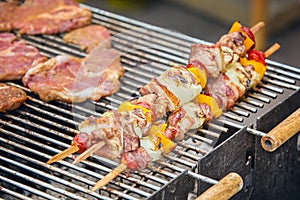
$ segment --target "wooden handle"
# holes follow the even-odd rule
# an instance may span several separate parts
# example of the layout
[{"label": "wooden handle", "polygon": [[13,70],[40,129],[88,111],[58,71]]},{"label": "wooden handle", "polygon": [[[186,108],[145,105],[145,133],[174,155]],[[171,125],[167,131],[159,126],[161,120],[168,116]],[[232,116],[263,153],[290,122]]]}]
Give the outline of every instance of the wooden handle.
[{"label": "wooden handle", "polygon": [[223,178],[216,184],[211,187],[199,196],[196,200],[216,200],[214,199],[222,200],[226,200],[230,198],[242,189],[243,185],[243,181],[241,177],[236,173],[231,172],[231,173],[228,174]]},{"label": "wooden handle", "polygon": [[266,135],[261,138],[261,144],[263,148],[264,149],[269,152],[272,152],[282,145],[285,142],[293,136],[298,132],[300,131],[300,108],[298,108],[295,112],[279,124],[274,128]]}]

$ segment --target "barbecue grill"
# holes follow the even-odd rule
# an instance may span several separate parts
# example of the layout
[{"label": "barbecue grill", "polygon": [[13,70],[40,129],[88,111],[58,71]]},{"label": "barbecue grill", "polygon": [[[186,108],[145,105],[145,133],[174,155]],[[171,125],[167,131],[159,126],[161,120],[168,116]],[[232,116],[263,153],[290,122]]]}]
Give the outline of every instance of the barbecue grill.
[{"label": "barbecue grill", "polygon": [[[27,91],[28,99],[19,109],[1,114],[0,125],[0,163],[0,175],[1,185],[0,196],[6,199],[171,199],[187,199],[190,194],[198,195],[204,192],[207,188],[216,183],[229,172],[235,171],[243,177],[244,183],[244,188],[235,198],[243,199],[255,194],[254,188],[258,187],[254,182],[261,172],[255,172],[262,164],[266,164],[267,160],[261,163],[260,154],[265,154],[260,146],[259,139],[277,123],[290,114],[298,107],[300,71],[299,69],[269,60],[267,60],[268,70],[262,82],[253,90],[248,92],[244,98],[239,101],[231,111],[224,113],[220,119],[214,120],[199,130],[187,133],[187,138],[179,142],[175,150],[166,155],[143,171],[131,172],[127,178],[125,171],[100,190],[92,193],[87,192],[98,181],[118,165],[118,161],[113,161],[96,156],[92,156],[86,160],[76,165],[71,164],[72,156],[48,166],[46,162],[51,156],[60,152],[69,146],[74,135],[78,133],[77,125],[91,115],[99,116],[107,110],[116,109],[121,102],[138,96],[137,89],[175,63],[186,64],[189,56],[190,47],[191,43],[208,43],[183,34],[147,24],[112,13],[82,4],[81,6],[90,9],[93,13],[92,23],[102,25],[108,28],[112,35],[112,46],[120,51],[122,55],[121,61],[126,70],[121,80],[120,90],[115,94],[97,101],[88,101],[83,103],[71,104],[57,101],[49,102],[42,101],[19,81],[6,82]],[[61,35],[47,35],[29,36],[23,35],[23,39],[40,50],[44,55],[51,57],[62,54],[68,54],[80,57],[87,55],[76,46],[64,43]],[[290,108],[269,124],[269,117],[278,112],[279,108]]]}]

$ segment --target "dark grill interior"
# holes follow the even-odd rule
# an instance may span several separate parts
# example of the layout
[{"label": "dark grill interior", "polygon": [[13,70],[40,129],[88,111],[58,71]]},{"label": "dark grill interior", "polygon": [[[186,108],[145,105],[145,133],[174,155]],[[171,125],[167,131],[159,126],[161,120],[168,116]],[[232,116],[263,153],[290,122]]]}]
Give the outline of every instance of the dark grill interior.
[{"label": "dark grill interior", "polygon": [[[122,54],[122,63],[127,71],[122,78],[120,91],[109,97],[104,98],[99,101],[89,101],[78,104],[69,104],[61,102],[43,102],[20,82],[8,82],[8,84],[17,86],[25,90],[29,96],[27,101],[19,109],[1,115],[0,124],[0,174],[1,186],[0,195],[8,199],[106,199],[134,199],[157,198],[159,194],[169,190],[168,186],[181,187],[184,191],[185,187],[180,182],[189,171],[195,171],[198,161],[214,147],[222,142],[243,127],[247,126],[249,132],[258,134],[251,127],[255,126],[255,119],[265,113],[270,109],[299,91],[300,69],[292,67],[268,60],[268,70],[263,80],[255,90],[248,92],[244,99],[238,102],[232,111],[224,113],[222,117],[206,125],[197,131],[192,131],[186,134],[185,140],[179,142],[175,150],[143,171],[130,173],[128,178],[124,172],[99,191],[89,194],[87,189],[91,189],[95,182],[102,178],[118,165],[118,161],[111,161],[97,156],[93,156],[76,165],[71,164],[72,156],[66,159],[50,165],[44,164],[50,157],[69,147],[73,136],[78,132],[76,128],[79,123],[91,115],[97,116],[109,109],[116,109],[120,103],[138,95],[138,88],[148,82],[151,78],[160,74],[174,63],[186,64],[189,54],[189,48],[192,43],[204,43],[204,41],[175,32],[160,28],[88,6],[81,5],[92,10],[93,14],[93,23],[106,26],[113,36],[113,47],[119,50]],[[80,57],[87,56],[78,47],[63,43],[62,35],[44,36],[23,36],[22,38],[32,45],[37,47],[46,55],[50,57],[61,54],[69,54]]]}]

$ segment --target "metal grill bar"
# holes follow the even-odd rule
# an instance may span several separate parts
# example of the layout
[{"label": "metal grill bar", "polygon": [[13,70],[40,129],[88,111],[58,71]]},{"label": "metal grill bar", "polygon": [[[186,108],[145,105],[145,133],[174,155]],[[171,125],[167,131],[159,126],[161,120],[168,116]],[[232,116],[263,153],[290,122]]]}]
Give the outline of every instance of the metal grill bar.
[{"label": "metal grill bar", "polygon": [[[9,194],[14,197],[24,200],[31,200],[33,199],[29,198],[28,197],[15,192],[10,190],[6,188],[1,186],[1,192]],[[0,178],[1,180],[6,179],[5,177],[0,176]],[[1,200],[5,200],[3,199],[1,198]]]},{"label": "metal grill bar", "polygon": [[[5,182],[10,183],[21,188],[31,192],[45,198],[49,199],[60,200],[59,198],[55,198],[54,196],[47,194],[36,189],[15,181],[2,176],[0,176],[0,179]],[[0,168],[2,168],[1,165]]]}]

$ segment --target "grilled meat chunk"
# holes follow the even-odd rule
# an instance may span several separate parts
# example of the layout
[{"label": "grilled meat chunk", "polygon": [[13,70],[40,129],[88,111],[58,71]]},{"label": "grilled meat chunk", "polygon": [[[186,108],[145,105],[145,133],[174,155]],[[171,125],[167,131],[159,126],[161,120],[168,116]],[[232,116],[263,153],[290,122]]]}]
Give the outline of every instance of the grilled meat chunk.
[{"label": "grilled meat chunk", "polygon": [[63,39],[65,42],[74,44],[80,46],[81,49],[87,51],[85,52],[90,53],[92,49],[98,45],[100,45],[106,48],[110,48],[111,46],[111,40],[109,31],[104,27],[99,25],[89,25],[84,27],[76,29],[64,35]]},{"label": "grilled meat chunk", "polygon": [[242,33],[237,31],[238,32],[233,32],[226,34],[223,35],[216,44],[230,48],[235,53],[240,57],[244,57],[246,53],[246,48],[244,44],[245,37]]},{"label": "grilled meat chunk", "polygon": [[1,12],[0,17],[0,31],[7,31],[15,29],[19,30],[19,34],[54,34],[69,31],[82,26],[89,24],[91,21],[91,13],[88,9],[80,8],[78,4],[72,0],[27,0],[22,4],[18,6],[17,1],[11,1],[3,3],[0,3],[0,11],[5,10],[5,12]]},{"label": "grilled meat chunk", "polygon": [[106,144],[93,154],[100,156],[111,159],[115,159],[121,154],[122,150],[122,142],[123,126],[119,123],[123,123],[120,120],[121,117],[119,113],[112,111],[110,111],[105,113],[105,114],[98,118],[90,117],[86,120],[81,123],[79,127],[80,134],[85,140],[85,148],[89,148],[100,141],[104,141]]},{"label": "grilled meat chunk", "polygon": [[191,63],[195,62],[199,62],[203,63],[206,68],[209,75],[209,76],[214,77],[218,77],[219,73],[224,71],[225,67],[223,59],[223,53],[220,45],[215,45],[197,44],[193,44],[191,47],[191,51],[189,59],[190,64]]},{"label": "grilled meat chunk", "polygon": [[205,94],[214,98],[217,102],[219,106],[222,110],[227,110],[233,107],[235,102],[236,102],[239,97],[240,92],[238,86],[237,86],[231,81],[230,80],[226,74],[221,74],[218,78],[209,80],[207,84],[207,86],[204,91]]},{"label": "grilled meat chunk", "polygon": [[167,111],[174,111],[177,107],[182,105],[190,101],[195,98],[197,94],[199,94],[202,90],[201,85],[197,82],[195,78],[185,67],[179,66],[174,66],[167,70],[157,78],[153,78],[148,84],[144,86],[140,89],[140,93],[143,95],[154,93],[163,96],[168,102],[167,107]]},{"label": "grilled meat chunk", "polygon": [[25,41],[21,40],[17,40],[16,36],[11,33],[0,33],[0,80],[12,80],[21,79],[26,72],[34,65],[44,62],[47,58],[40,53],[39,50],[32,46],[27,45]]},{"label": "grilled meat chunk", "polygon": [[29,87],[34,92],[38,94],[40,98],[46,101],[57,100],[68,102],[82,102],[88,99],[97,100],[104,96],[111,95],[119,89],[119,78],[123,75],[124,69],[120,63],[120,57],[119,52],[113,49],[103,49],[98,51],[96,56],[98,60],[89,59],[89,61],[84,61],[78,58],[66,55],[61,55],[50,59],[46,62],[37,65],[30,69],[22,79],[24,85]]},{"label": "grilled meat chunk", "polygon": [[5,112],[9,110],[13,110],[19,107],[25,101],[27,97],[26,93],[22,90],[13,86],[8,85],[3,83],[0,83],[0,112]]},{"label": "grilled meat chunk", "polygon": [[128,168],[132,170],[143,169],[146,167],[151,160],[151,158],[144,148],[143,147],[139,147],[136,151],[127,152],[122,154],[121,159],[121,163],[125,164]]},{"label": "grilled meat chunk", "polygon": [[197,128],[202,126],[207,119],[212,117],[211,116],[210,109],[208,105],[206,104],[199,104],[196,102],[191,101],[185,104],[181,107],[177,109],[169,115],[167,123],[168,123],[168,127],[165,134],[168,138],[172,140],[175,138],[178,140],[182,140],[184,136],[184,135],[188,130]]},{"label": "grilled meat chunk", "polygon": [[140,105],[150,110],[151,110],[151,117],[152,121],[155,121],[162,118],[166,115],[167,111],[167,105],[168,101],[162,96],[152,93],[153,94],[148,94],[132,100],[130,102],[135,105]]}]

